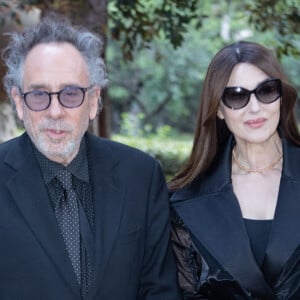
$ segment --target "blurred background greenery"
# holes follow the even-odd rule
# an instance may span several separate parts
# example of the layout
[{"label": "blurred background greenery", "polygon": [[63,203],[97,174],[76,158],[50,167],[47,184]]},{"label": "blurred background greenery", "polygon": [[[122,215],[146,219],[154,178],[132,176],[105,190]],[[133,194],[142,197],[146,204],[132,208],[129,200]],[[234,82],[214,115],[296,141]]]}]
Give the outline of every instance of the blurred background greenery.
[{"label": "blurred background greenery", "polygon": [[[161,161],[165,174],[169,178],[177,172],[184,162],[190,151],[203,79],[209,62],[219,49],[225,45],[240,40],[247,40],[259,42],[272,49],[276,53],[293,84],[300,92],[300,0],[148,0],[49,0],[13,1],[0,1],[0,24],[2,33],[14,30],[19,30],[34,23],[42,16],[54,11],[69,16],[74,22],[82,24],[103,36],[105,43],[103,55],[107,65],[109,84],[108,88],[103,92],[104,110],[90,128],[95,134],[106,137],[131,145],[149,153]],[[12,130],[14,124],[5,122],[13,113],[8,113],[0,106],[0,132]],[[0,105],[6,102],[6,97],[2,88],[0,92]],[[4,47],[7,40],[3,37],[0,46]],[[1,71],[3,76],[5,70],[2,63]],[[297,105],[297,113],[300,117],[299,109]]]}]

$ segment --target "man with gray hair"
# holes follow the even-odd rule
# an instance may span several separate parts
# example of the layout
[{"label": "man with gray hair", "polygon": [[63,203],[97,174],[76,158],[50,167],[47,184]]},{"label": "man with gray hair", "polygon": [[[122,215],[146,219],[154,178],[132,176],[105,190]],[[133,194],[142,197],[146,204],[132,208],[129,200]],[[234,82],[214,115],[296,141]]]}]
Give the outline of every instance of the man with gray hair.
[{"label": "man with gray hair", "polygon": [[9,44],[2,54],[7,67],[4,83],[8,94],[25,129],[23,135],[0,145],[0,299],[57,300],[95,299],[106,300],[156,299],[167,300],[179,299],[174,261],[169,245],[169,216],[168,197],[164,178],[158,162],[142,152],[117,143],[94,136],[87,132],[89,121],[94,119],[98,112],[101,92],[106,84],[105,66],[100,56],[102,44],[97,36],[83,28],[72,26],[68,20],[57,17],[42,19],[37,25],[19,34],[12,34]]}]

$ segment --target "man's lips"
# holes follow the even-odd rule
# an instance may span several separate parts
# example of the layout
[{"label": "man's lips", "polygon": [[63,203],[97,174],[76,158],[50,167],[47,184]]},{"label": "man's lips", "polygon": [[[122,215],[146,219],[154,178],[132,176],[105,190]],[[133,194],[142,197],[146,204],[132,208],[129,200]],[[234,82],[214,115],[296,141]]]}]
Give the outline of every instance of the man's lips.
[{"label": "man's lips", "polygon": [[62,130],[47,128],[49,129],[45,129],[44,132],[49,135],[53,137],[61,137],[67,134],[69,132],[66,130]]}]

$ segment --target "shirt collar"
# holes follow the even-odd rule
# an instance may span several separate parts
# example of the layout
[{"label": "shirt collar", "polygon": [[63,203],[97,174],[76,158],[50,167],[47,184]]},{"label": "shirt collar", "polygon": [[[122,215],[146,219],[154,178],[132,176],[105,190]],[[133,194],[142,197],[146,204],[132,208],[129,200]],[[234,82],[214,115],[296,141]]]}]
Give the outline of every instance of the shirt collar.
[{"label": "shirt collar", "polygon": [[75,157],[66,167],[59,163],[53,161],[49,159],[45,156],[36,148],[33,143],[34,152],[39,164],[46,184],[48,184],[57,174],[62,168],[65,168],[72,174],[77,178],[82,181],[89,183],[88,159],[86,142],[84,137],[81,142],[78,154]]}]

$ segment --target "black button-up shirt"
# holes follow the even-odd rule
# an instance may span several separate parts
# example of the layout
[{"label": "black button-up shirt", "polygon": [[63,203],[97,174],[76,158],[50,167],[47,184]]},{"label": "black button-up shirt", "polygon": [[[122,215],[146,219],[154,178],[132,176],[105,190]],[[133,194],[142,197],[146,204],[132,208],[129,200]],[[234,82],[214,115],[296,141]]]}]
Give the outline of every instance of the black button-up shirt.
[{"label": "black button-up shirt", "polygon": [[[73,185],[77,198],[81,203],[87,216],[92,232],[94,232],[94,209],[92,191],[92,186],[90,178],[89,157],[89,153],[85,139],[83,137],[78,154],[75,157],[66,167],[45,157],[34,145],[34,151],[40,167],[54,213],[55,213],[54,208],[56,203],[60,198],[63,190],[56,176],[60,169],[65,168],[73,175]],[[93,264],[87,256],[85,249],[81,242],[81,285],[82,295],[85,296],[90,285],[93,275]]]}]

